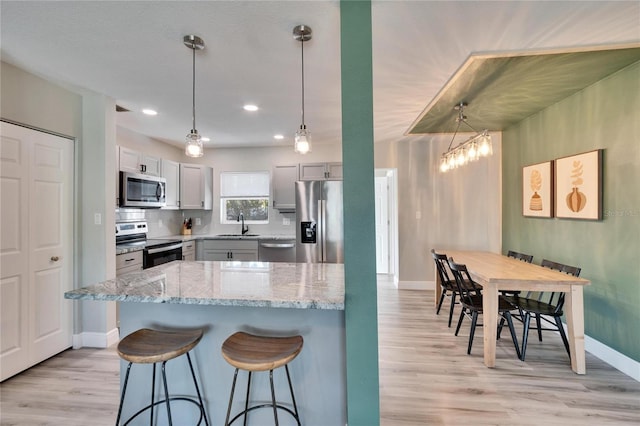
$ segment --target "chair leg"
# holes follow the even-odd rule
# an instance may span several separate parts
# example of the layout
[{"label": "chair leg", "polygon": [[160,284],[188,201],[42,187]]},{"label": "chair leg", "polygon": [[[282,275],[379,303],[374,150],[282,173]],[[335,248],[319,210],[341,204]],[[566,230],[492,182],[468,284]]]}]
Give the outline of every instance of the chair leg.
[{"label": "chair leg", "polygon": [[560,317],[556,316],[554,318],[559,332],[564,344],[566,350],[569,356],[570,356],[570,350],[569,345],[566,334],[565,333],[564,328],[560,319]]},{"label": "chair leg", "polygon": [[446,290],[444,289],[443,288],[442,292],[438,305],[437,309],[436,314],[439,315],[440,310],[443,303],[444,299],[446,296]]},{"label": "chair leg", "polygon": [[118,413],[115,425],[119,426],[123,405],[127,387],[129,375],[132,364],[131,361],[128,365],[125,376],[124,384],[119,406]]},{"label": "chair leg", "polygon": [[452,320],[454,309],[456,298],[457,293],[455,292],[456,291],[452,292],[450,309],[449,316],[448,326],[450,329]]},{"label": "chair leg", "polygon": [[[188,352],[186,353],[190,369],[194,383],[201,409],[201,417],[203,417],[205,422],[205,425],[208,426],[209,425],[205,409],[201,395],[199,389],[194,371],[190,356]],[[198,424],[200,423],[199,421]]]},{"label": "chair leg", "polygon": [[167,383],[165,367],[167,361],[163,361],[162,366],[162,375],[164,387],[166,404],[167,408],[167,411],[169,426],[172,426],[172,419],[170,405],[170,400]]},{"label": "chair leg", "polygon": [[456,329],[455,334],[455,336],[457,336],[459,332],[462,322],[465,312],[465,308],[463,307],[461,311]]},{"label": "chair leg", "polygon": [[510,311],[506,311],[503,315],[504,315],[502,319],[501,320],[501,325],[506,317],[510,332],[516,351],[518,357],[520,360],[521,355],[514,326]]},{"label": "chair leg", "polygon": [[243,426],[247,426],[248,416],[248,409],[250,394],[251,383],[252,373],[250,370],[248,373],[247,389],[245,401],[245,406],[244,419]]},{"label": "chair leg", "polygon": [[541,321],[540,314],[538,313],[535,314],[537,328],[538,336],[540,342],[542,342],[542,334]]},{"label": "chair leg", "polygon": [[472,345],[478,318],[478,312],[474,310],[472,313],[472,320],[470,334],[467,354],[470,354],[471,352]]},{"label": "chair leg", "polygon": [[277,408],[275,394],[273,379],[273,370],[270,370],[269,377],[270,375],[270,383],[272,400],[274,416],[275,424],[275,426],[279,425],[277,412]]},{"label": "chair leg", "polygon": [[151,399],[150,420],[150,426],[153,426],[154,422],[154,404],[155,394],[154,396],[155,391],[156,369],[157,364],[153,362],[152,376],[152,380]]},{"label": "chair leg", "polygon": [[299,414],[297,408],[297,406],[294,394],[292,384],[288,367],[288,364],[285,364],[285,368],[287,376],[289,386],[293,405],[295,416],[298,426],[302,425],[301,424],[299,418]]},{"label": "chair leg", "polygon": [[236,383],[238,373],[239,369],[237,367],[235,370],[230,397],[227,414],[225,422],[225,426],[229,426],[229,421],[231,410],[234,394]]},{"label": "chair leg", "polygon": [[497,340],[499,340],[501,336],[501,332],[505,322],[505,320],[503,316],[500,320],[497,330]]},{"label": "chair leg", "polygon": [[521,358],[519,358],[523,361],[525,360],[525,356],[528,338],[528,334],[530,325],[531,314],[527,311],[524,316],[524,322],[523,339],[521,353]]}]

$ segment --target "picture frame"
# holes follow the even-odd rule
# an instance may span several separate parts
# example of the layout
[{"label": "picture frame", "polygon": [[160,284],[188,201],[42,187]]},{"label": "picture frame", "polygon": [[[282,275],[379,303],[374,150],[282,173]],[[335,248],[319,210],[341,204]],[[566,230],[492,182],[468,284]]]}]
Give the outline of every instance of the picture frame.
[{"label": "picture frame", "polygon": [[556,217],[560,218],[590,220],[602,220],[602,163],[603,149],[596,150],[556,159],[555,164],[555,211]]},{"label": "picture frame", "polygon": [[522,216],[550,218],[554,216],[554,196],[553,192],[554,184],[554,165],[553,160],[522,167]]}]

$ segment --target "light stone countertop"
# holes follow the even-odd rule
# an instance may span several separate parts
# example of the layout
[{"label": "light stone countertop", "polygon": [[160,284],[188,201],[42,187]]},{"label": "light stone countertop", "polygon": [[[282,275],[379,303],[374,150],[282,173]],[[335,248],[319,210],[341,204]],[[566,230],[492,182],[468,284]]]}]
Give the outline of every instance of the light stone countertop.
[{"label": "light stone countertop", "polygon": [[190,304],[209,305],[333,310],[344,310],[344,264],[314,264],[308,263],[252,262],[175,261],[138,272],[131,273],[93,285],[65,293],[66,299],[134,302]]}]

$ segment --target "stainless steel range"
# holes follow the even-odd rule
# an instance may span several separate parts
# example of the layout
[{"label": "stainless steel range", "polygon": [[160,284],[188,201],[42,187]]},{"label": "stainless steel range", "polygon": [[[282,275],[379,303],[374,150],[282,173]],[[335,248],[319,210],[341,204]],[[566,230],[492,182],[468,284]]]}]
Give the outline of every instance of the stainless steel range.
[{"label": "stainless steel range", "polygon": [[147,235],[148,229],[146,221],[137,221],[133,222],[122,222],[116,223],[116,246],[122,248],[141,247],[143,251],[143,269],[145,269],[175,260],[182,260],[182,241],[178,240],[156,239],[147,239]]}]

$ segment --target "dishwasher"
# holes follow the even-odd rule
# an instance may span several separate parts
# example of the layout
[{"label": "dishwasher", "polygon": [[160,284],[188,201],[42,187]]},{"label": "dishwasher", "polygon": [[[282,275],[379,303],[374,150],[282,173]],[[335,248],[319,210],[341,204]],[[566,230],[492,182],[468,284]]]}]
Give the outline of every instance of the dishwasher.
[{"label": "dishwasher", "polygon": [[258,260],[264,262],[287,262],[296,263],[296,254],[295,239],[290,239],[260,240],[258,250]]}]

